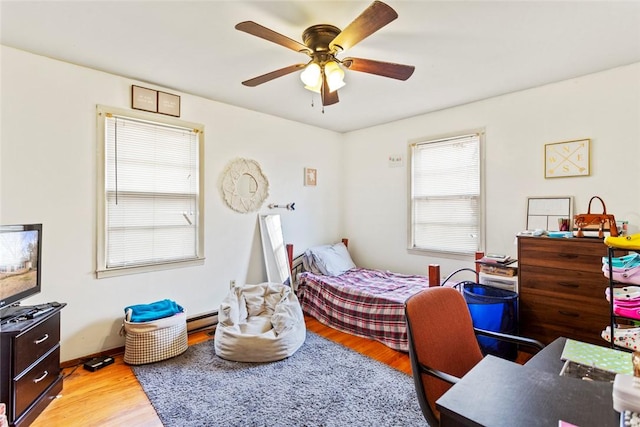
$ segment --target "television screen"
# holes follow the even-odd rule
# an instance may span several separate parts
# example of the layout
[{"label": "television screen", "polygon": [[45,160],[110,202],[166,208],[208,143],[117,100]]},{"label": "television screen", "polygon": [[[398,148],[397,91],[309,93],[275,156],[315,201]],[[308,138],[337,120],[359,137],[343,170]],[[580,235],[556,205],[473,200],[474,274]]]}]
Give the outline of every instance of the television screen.
[{"label": "television screen", "polygon": [[4,308],[41,291],[41,250],[42,228],[41,224],[0,226],[0,309]]}]

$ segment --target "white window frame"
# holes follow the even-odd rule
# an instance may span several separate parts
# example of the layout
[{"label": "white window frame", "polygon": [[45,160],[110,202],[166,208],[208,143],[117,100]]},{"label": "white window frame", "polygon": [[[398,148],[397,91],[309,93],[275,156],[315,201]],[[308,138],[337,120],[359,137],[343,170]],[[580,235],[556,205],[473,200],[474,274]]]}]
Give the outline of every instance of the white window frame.
[{"label": "white window frame", "polygon": [[[96,277],[101,278],[163,270],[181,267],[200,265],[204,264],[204,150],[204,125],[192,123],[170,117],[139,111],[128,110],[99,105],[96,110],[97,138],[98,151],[97,156],[98,165],[97,190],[97,254]],[[169,261],[154,261],[144,264],[138,264],[127,266],[107,267],[108,225],[107,200],[107,181],[106,172],[107,168],[106,149],[106,119],[114,116],[128,119],[144,121],[154,124],[187,129],[194,131],[197,135],[198,175],[196,203],[198,211],[194,213],[197,229],[196,256],[185,260]]]},{"label": "white window frame", "polygon": [[[411,253],[428,255],[433,254],[440,256],[466,257],[471,255],[475,256],[475,252],[482,251],[484,247],[485,230],[484,163],[484,145],[485,134],[484,130],[475,129],[471,130],[436,136],[417,139],[409,141],[408,154],[409,161],[408,176],[408,250]],[[414,238],[416,230],[414,226],[415,222],[414,195],[414,151],[419,145],[444,143],[471,135],[478,136],[479,151],[478,168],[479,180],[478,209],[476,220],[477,234],[475,247],[469,247],[445,248],[439,247],[437,240],[432,246],[425,246],[417,245]],[[448,234],[443,231],[439,236],[442,235],[442,239],[446,239]],[[449,227],[455,227],[455,224],[448,224]]]}]

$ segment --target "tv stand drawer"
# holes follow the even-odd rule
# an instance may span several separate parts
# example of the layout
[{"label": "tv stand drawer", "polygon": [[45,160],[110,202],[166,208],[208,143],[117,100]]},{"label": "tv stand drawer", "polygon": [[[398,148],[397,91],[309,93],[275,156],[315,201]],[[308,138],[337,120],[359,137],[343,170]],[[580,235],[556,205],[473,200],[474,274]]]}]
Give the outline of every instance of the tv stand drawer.
[{"label": "tv stand drawer", "polygon": [[36,327],[32,327],[14,338],[15,351],[13,355],[14,359],[13,364],[13,377],[17,376],[58,344],[60,340],[60,313],[58,312]]},{"label": "tv stand drawer", "polygon": [[14,388],[15,392],[15,412],[14,419],[19,418],[26,409],[54,382],[58,379],[60,372],[60,348],[57,342],[55,348],[41,361],[15,380]]}]

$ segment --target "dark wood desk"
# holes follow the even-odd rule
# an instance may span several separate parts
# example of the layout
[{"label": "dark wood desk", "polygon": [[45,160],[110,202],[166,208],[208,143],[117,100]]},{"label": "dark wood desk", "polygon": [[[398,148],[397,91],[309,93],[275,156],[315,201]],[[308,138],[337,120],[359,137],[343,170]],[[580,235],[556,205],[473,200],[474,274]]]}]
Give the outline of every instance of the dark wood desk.
[{"label": "dark wood desk", "polygon": [[565,363],[560,359],[566,342],[566,338],[562,337],[555,340],[548,345],[541,351],[536,354],[527,362],[525,366],[553,374],[559,374]]},{"label": "dark wood desk", "polygon": [[436,402],[441,415],[441,426],[485,426],[489,427],[538,426],[557,427],[559,419],[582,427],[619,427],[620,415],[613,409],[612,398],[612,384],[605,382],[592,382],[558,375],[563,364],[560,359],[565,340],[561,338],[552,343],[523,366],[497,357],[487,356]]}]

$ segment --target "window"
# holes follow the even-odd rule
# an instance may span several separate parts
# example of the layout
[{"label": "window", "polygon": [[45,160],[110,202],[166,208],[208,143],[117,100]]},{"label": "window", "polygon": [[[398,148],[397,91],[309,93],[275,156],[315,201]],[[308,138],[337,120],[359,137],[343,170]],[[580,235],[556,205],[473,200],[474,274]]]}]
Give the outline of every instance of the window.
[{"label": "window", "polygon": [[97,277],[106,277],[203,263],[203,209],[202,186],[203,169],[201,165],[203,138],[203,126],[171,118],[163,118],[147,113],[127,111],[98,106],[98,140],[101,145],[101,157],[99,172]]},{"label": "window", "polygon": [[482,132],[467,134],[413,143],[410,147],[411,154],[410,185],[410,236],[409,249],[465,254],[473,254],[482,247],[482,221],[481,142]]}]

